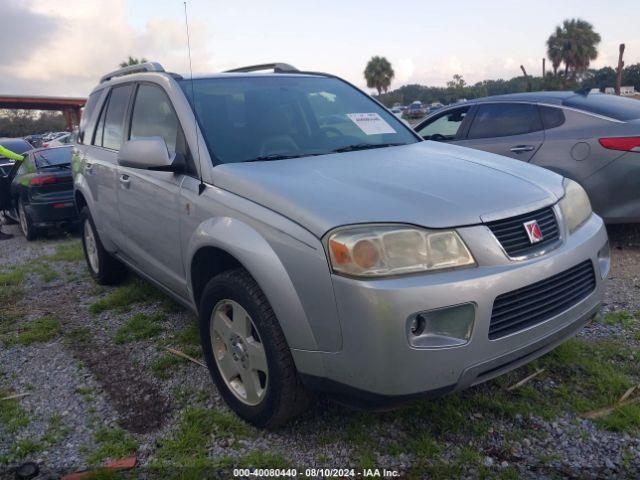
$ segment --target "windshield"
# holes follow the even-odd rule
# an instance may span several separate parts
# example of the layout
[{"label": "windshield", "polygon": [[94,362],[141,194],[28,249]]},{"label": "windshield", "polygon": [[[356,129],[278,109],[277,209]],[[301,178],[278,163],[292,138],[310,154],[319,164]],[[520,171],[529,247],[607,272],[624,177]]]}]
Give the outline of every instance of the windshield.
[{"label": "windshield", "polygon": [[[334,78],[307,76],[230,76],[226,78],[195,79],[193,83],[195,111],[209,150],[215,162],[225,163],[298,157],[323,154],[354,149],[373,148],[391,145],[413,143],[419,140],[393,115],[366,96],[344,82]],[[191,84],[188,79],[180,82],[187,97],[191,98]]]},{"label": "windshield", "polygon": [[37,168],[53,166],[60,166],[69,165],[71,162],[71,158],[72,148],[68,147],[64,147],[60,148],[56,148],[37,151],[34,155]]},{"label": "windshield", "polygon": [[[17,154],[21,154],[33,148],[28,142],[22,139],[0,139],[0,145],[8,149]],[[0,155],[0,158],[5,158],[4,156]]]}]

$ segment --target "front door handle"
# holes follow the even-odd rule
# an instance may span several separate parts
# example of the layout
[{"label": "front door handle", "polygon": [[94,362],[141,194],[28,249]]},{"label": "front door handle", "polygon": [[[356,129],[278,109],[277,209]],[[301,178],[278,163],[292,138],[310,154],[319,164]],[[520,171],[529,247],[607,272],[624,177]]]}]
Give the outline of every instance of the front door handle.
[{"label": "front door handle", "polygon": [[93,170],[93,164],[88,162],[86,162],[85,165],[85,171],[87,174],[91,174]]},{"label": "front door handle", "polygon": [[536,149],[535,148],[535,147],[531,145],[518,145],[511,148],[510,149],[511,152],[516,153],[530,152]]}]

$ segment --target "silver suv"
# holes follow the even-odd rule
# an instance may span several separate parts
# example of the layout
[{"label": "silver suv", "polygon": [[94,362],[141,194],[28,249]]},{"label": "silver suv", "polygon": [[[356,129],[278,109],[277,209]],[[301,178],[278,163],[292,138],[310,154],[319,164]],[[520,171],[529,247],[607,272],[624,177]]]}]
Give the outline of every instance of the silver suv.
[{"label": "silver suv", "polygon": [[303,410],[312,398],[311,392],[322,392],[353,404],[378,408],[428,394],[438,395],[478,384],[539,357],[575,333],[598,312],[609,264],[608,238],[601,219],[592,213],[588,197],[579,185],[547,170],[492,154],[423,140],[384,107],[349,83],[332,75],[299,71],[285,64],[262,65],[189,80],[166,71],[156,62],[121,69],[103,77],[88,99],[74,156],[75,199],[82,217],[84,249],[91,274],[99,284],[113,284],[122,279],[126,266],[198,314],[204,355],[214,381],[228,405],[243,418],[261,427],[276,427]]}]

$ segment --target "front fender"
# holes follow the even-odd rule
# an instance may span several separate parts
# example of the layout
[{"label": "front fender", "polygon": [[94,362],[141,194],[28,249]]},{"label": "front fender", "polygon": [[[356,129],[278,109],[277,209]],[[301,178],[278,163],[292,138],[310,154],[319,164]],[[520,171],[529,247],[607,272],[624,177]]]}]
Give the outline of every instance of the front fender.
[{"label": "front fender", "polygon": [[[206,220],[199,225],[189,242],[187,258],[192,259],[197,251],[205,247],[214,247],[225,251],[237,259],[250,273],[264,292],[279,321],[290,348],[309,350],[318,350],[318,344],[292,280],[277,254],[264,237],[251,226],[237,219],[226,217],[218,217]],[[190,292],[193,292],[191,281],[191,266],[189,261],[187,265]],[[287,236],[290,241],[297,242],[297,240]],[[310,248],[300,242],[306,248]]]}]

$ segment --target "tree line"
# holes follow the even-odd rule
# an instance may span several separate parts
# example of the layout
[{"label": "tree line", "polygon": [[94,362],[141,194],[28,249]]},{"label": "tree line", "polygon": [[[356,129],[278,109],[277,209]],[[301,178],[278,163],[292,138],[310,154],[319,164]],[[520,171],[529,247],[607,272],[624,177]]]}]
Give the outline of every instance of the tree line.
[{"label": "tree line", "polygon": [[54,131],[64,131],[66,128],[66,123],[62,113],[53,111],[41,111],[37,112],[25,110],[0,110],[0,137],[22,137],[36,133],[42,133]]},{"label": "tree line", "polygon": [[[363,74],[369,88],[375,88],[378,93],[378,99],[389,106],[397,103],[406,104],[416,100],[430,104],[436,102],[447,104],[463,99],[470,99],[487,96],[530,91],[553,90],[570,90],[615,87],[618,81],[623,85],[632,85],[640,92],[640,63],[624,67],[622,56],[625,48],[622,44],[620,50],[619,71],[611,66],[598,69],[589,68],[591,62],[598,57],[598,45],[602,39],[590,23],[581,19],[567,19],[557,26],[546,41],[547,58],[542,59],[541,76],[529,75],[521,65],[523,74],[510,79],[484,80],[471,85],[467,84],[461,75],[454,75],[453,79],[447,83],[446,87],[433,87],[416,84],[405,85],[392,91],[388,90],[395,75],[391,64],[384,56],[374,56],[368,63]],[[546,60],[548,59],[550,68],[546,70]],[[620,79],[616,78],[620,72]]]}]

